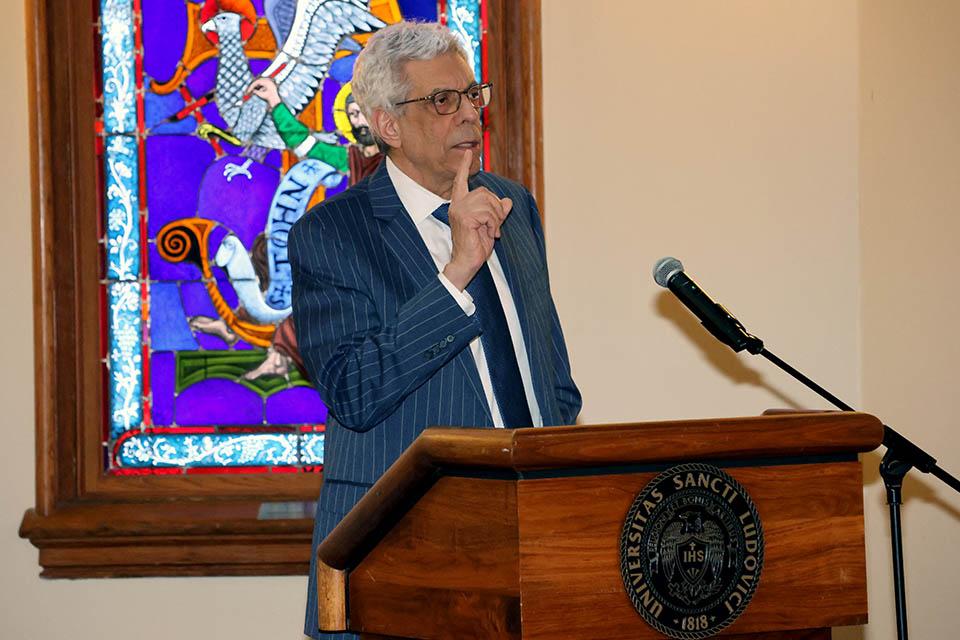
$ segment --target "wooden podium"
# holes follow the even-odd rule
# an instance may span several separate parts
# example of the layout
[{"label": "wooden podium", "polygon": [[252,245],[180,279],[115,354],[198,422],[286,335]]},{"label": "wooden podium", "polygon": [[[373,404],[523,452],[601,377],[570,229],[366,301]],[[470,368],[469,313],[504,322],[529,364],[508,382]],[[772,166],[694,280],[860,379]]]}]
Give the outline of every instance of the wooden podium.
[{"label": "wooden podium", "polygon": [[637,494],[664,469],[679,463],[704,462],[724,470],[749,492],[760,516],[765,537],[765,559],[756,592],[743,613],[719,636],[751,638],[829,639],[831,627],[866,624],[867,606],[861,465],[856,454],[877,448],[884,432],[878,419],[862,413],[807,413],[728,419],[508,430],[447,428],[427,429],[378,482],[319,547],[318,586],[321,630],[351,630],[370,638],[640,639],[664,637],[643,620],[628,598],[621,575],[620,542],[625,518]]}]

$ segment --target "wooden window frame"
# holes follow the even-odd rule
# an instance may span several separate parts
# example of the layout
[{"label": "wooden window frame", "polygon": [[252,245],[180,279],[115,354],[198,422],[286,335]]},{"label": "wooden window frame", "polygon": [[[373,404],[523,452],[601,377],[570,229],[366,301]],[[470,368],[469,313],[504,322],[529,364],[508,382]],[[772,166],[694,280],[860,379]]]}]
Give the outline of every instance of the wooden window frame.
[{"label": "wooden window frame", "polygon": [[[36,444],[36,506],[25,513],[19,532],[38,548],[42,576],[52,578],[196,575],[279,575],[307,573],[313,521],[308,508],[315,501],[322,479],[319,474],[131,476],[108,476],[103,473],[104,380],[100,358],[100,252],[98,248],[98,193],[94,127],[97,112],[93,92],[98,52],[92,25],[96,3],[29,0],[27,27],[30,111],[32,208],[33,212]],[[527,185],[543,205],[540,59],[540,0],[488,0],[488,78],[495,83],[495,99],[489,109],[491,140],[490,165],[497,172]]]}]

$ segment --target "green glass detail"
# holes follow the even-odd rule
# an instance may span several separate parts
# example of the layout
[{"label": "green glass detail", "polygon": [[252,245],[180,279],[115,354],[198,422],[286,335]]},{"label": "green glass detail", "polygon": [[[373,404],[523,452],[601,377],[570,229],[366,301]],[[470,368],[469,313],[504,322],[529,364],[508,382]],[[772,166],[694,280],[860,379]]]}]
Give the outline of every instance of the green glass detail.
[{"label": "green glass detail", "polygon": [[223,352],[215,351],[176,351],[176,390],[178,394],[190,386],[206,379],[217,378],[230,380],[239,383],[257,393],[264,399],[277,392],[294,387],[311,387],[310,382],[295,367],[291,366],[288,377],[273,375],[264,375],[252,380],[244,379],[243,375],[257,368],[265,360],[266,352],[260,350]]}]

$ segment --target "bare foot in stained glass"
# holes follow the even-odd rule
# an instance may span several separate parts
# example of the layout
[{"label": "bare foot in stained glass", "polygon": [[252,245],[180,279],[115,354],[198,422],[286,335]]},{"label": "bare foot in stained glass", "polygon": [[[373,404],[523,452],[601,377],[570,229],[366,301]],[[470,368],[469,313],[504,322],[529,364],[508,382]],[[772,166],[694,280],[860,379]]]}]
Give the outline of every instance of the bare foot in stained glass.
[{"label": "bare foot in stained glass", "polygon": [[244,374],[242,378],[249,380],[254,380],[265,375],[274,375],[281,376],[289,380],[289,374],[292,358],[282,353],[271,346],[268,348],[266,357],[262,363],[255,369]]},{"label": "bare foot in stained glass", "polygon": [[205,316],[194,316],[189,319],[189,326],[192,331],[198,332],[219,337],[225,341],[228,346],[232,346],[240,339],[237,335],[226,323],[222,318],[212,318]]}]

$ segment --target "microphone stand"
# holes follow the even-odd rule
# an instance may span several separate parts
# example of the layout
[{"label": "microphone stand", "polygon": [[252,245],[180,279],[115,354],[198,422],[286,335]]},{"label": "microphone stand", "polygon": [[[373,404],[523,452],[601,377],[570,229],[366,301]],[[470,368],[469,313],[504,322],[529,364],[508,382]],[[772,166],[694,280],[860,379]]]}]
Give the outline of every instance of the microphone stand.
[{"label": "microphone stand", "polygon": [[[654,279],[659,285],[669,289],[684,305],[700,319],[703,326],[720,341],[736,352],[745,350],[754,355],[762,355],[779,368],[843,411],[855,411],[851,407],[765,348],[762,340],[748,333],[740,322],[724,308],[710,299],[697,285],[684,274],[682,263],[674,258],[666,257],[657,262],[654,269]],[[925,473],[931,473],[959,493],[960,481],[939,467],[935,459],[889,426],[884,424],[883,446],[887,449],[880,465],[880,474],[885,484],[887,500],[889,507],[898,640],[907,640],[907,613],[905,592],[901,521],[902,485],[904,477],[914,467]]]},{"label": "microphone stand", "polygon": [[[879,468],[886,490],[887,502],[889,509],[897,627],[899,640],[908,640],[907,611],[904,578],[904,566],[901,521],[902,487],[904,477],[913,467],[925,473],[931,473],[956,491],[960,493],[960,481],[938,466],[934,458],[885,423],[882,445],[887,449]],[[744,347],[752,354],[762,356],[828,401],[845,412],[855,410],[764,347],[762,341],[748,334],[750,339]]]}]

